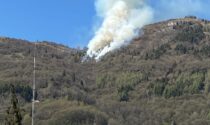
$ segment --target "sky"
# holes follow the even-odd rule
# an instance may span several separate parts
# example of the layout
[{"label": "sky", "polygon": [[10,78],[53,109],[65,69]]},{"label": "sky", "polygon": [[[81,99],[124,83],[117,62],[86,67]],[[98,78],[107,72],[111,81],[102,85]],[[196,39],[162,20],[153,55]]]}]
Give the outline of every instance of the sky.
[{"label": "sky", "polygon": [[85,46],[88,42],[92,35],[92,26],[94,22],[95,14],[94,4],[94,0],[0,0],[0,36],[4,36],[8,37],[24,39],[32,41],[41,41],[45,40],[60,43],[72,47]]},{"label": "sky", "polygon": [[[23,39],[31,41],[41,41],[45,40],[60,43],[66,45],[70,47],[82,47],[87,46],[89,40],[93,37],[94,33],[94,27],[96,26],[97,20],[95,8],[94,4],[95,0],[0,0],[0,36],[10,37],[15,38]],[[179,14],[186,9],[190,9],[192,10],[195,8],[201,9],[205,9],[205,11],[193,12],[191,13],[201,18],[210,19],[210,7],[207,6],[210,5],[210,0],[199,0],[205,3],[200,6],[183,5],[182,8],[178,8],[174,7],[173,14],[169,15],[162,13],[173,7],[174,3],[168,3],[167,8],[166,6],[164,0],[149,0],[150,5],[155,8],[156,18],[164,19],[171,17],[184,16]],[[170,0],[173,1],[186,1],[184,0]],[[185,0],[188,1],[194,1],[192,0]]]}]

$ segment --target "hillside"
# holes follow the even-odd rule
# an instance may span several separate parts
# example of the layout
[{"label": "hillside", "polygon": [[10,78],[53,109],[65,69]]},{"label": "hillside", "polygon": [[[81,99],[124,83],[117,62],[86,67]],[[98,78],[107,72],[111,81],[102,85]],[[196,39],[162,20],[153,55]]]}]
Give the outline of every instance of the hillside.
[{"label": "hillside", "polygon": [[[91,59],[82,62],[82,58],[84,57],[86,50],[73,49],[65,46],[49,42],[38,42],[36,50],[37,64],[37,98],[41,102],[36,104],[36,125],[92,125],[96,122],[96,125],[177,125],[206,125],[210,124],[210,63],[210,22],[206,20],[201,20],[194,17],[187,17],[180,19],[174,19],[145,26],[141,34],[127,46],[120,49],[109,53],[98,62]],[[5,107],[7,107],[9,102],[9,84],[15,84],[21,105],[25,109],[24,116],[24,125],[30,124],[30,110],[31,106],[30,102],[32,94],[31,90],[33,67],[34,44],[30,42],[22,40],[7,38],[0,38],[0,120],[3,125],[4,113]]]}]

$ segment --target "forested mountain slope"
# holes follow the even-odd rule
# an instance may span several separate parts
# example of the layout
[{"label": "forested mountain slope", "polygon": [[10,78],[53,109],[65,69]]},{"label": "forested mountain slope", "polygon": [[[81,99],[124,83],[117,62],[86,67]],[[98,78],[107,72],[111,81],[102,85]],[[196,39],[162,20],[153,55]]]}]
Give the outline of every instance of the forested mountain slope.
[{"label": "forested mountain slope", "polygon": [[[36,46],[37,74],[36,80],[37,82],[37,98],[41,102],[36,104],[36,113],[35,120],[37,125],[92,125],[96,122],[96,125],[173,125],[206,125],[210,124],[210,98],[209,94],[210,90],[210,22],[206,20],[201,20],[194,17],[188,17],[181,19],[174,19],[145,26],[140,35],[127,46],[113,52],[109,53],[97,62],[92,59],[89,59],[83,62],[82,60],[87,49],[82,50],[69,48],[65,46],[47,42],[38,42]],[[31,92],[33,68],[34,43],[17,39],[5,38],[0,38],[0,120],[3,121],[4,117],[4,109],[9,105],[9,84],[14,84],[16,87],[20,104],[25,110],[23,113],[24,117],[23,123],[26,125],[30,124]]]}]

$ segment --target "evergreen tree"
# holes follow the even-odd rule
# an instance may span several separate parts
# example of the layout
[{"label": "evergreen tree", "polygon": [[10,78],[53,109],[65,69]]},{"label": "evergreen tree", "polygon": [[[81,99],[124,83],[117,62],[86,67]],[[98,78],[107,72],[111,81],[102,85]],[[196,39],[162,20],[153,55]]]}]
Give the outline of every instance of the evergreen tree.
[{"label": "evergreen tree", "polygon": [[11,87],[11,92],[10,90],[11,94],[11,104],[6,111],[5,125],[22,125],[22,120],[21,111],[18,104],[18,100],[16,94],[15,88],[12,84]]}]

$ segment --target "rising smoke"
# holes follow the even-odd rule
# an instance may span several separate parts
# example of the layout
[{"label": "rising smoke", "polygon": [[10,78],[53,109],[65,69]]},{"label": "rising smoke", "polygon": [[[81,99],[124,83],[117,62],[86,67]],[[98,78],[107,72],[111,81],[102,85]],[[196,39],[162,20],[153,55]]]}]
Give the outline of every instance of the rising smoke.
[{"label": "rising smoke", "polygon": [[128,44],[133,39],[139,35],[139,31],[143,26],[152,22],[160,21],[165,19],[182,17],[188,15],[195,15],[199,13],[202,14],[206,13],[204,8],[208,7],[205,5],[208,3],[210,4],[209,0],[206,4],[205,0],[96,0],[96,6],[97,16],[103,19],[103,21],[100,28],[95,32],[95,36],[90,41],[88,45],[88,49],[87,54],[88,56],[93,57],[98,60],[107,53]]},{"label": "rising smoke", "polygon": [[91,57],[95,57],[96,60],[100,59],[100,57],[104,56],[106,53],[119,48],[124,45],[126,45],[134,38],[139,35],[139,29],[140,29],[145,25],[151,22],[152,21],[153,13],[150,7],[149,7],[145,4],[144,0],[97,0],[96,2],[97,14],[104,19],[102,24],[101,26],[95,34],[94,38],[89,42],[88,46],[88,50],[87,54]]}]

